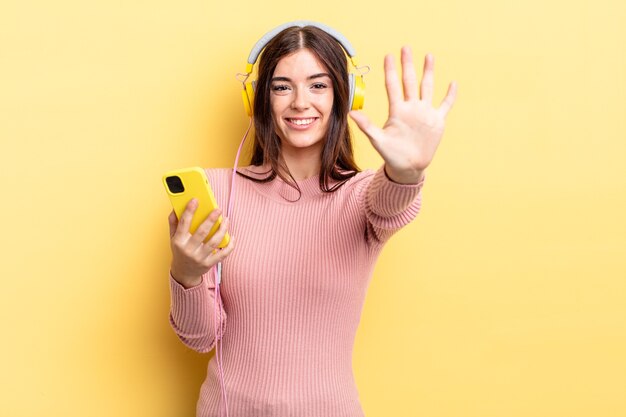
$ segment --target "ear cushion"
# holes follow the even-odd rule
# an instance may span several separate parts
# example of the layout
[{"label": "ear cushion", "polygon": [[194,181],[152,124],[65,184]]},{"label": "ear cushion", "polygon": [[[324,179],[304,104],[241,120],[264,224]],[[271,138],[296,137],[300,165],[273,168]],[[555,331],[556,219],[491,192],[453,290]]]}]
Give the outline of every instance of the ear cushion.
[{"label": "ear cushion", "polygon": [[349,76],[349,102],[348,100],[349,105],[349,109],[352,110],[354,109],[354,104],[355,84],[355,77],[353,73],[350,73]]}]

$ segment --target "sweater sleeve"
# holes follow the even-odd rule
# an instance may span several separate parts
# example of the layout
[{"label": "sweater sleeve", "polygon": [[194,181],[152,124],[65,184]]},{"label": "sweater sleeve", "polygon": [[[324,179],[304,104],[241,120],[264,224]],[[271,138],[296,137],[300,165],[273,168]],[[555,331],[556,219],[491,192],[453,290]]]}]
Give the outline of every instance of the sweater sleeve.
[{"label": "sweater sleeve", "polygon": [[417,216],[421,207],[421,192],[425,179],[425,174],[418,184],[400,184],[389,179],[384,170],[384,164],[370,177],[370,181],[366,181],[359,195],[359,205],[364,213],[366,220],[366,229],[365,236],[368,243],[372,246],[382,245],[396,232],[409,223]]},{"label": "sweater sleeve", "polygon": [[[202,276],[202,281],[199,285],[186,289],[169,274],[171,299],[170,318],[170,324],[181,341],[190,348],[202,353],[210,352],[216,344],[215,331],[216,324],[215,309],[215,290],[213,269]],[[219,300],[219,310],[217,319],[221,319],[217,325],[220,330],[218,339],[222,338],[226,322],[226,313],[223,307],[223,303]]]}]

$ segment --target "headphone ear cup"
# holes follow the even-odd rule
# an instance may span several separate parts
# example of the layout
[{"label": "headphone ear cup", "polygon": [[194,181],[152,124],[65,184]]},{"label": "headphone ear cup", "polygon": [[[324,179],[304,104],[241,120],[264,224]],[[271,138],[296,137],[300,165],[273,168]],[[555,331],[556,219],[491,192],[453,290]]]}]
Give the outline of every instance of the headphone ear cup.
[{"label": "headphone ear cup", "polygon": [[355,82],[355,77],[353,73],[350,73],[349,76],[349,102],[348,100],[349,106],[349,110],[354,110],[354,106]]},{"label": "headphone ear cup", "polygon": [[245,82],[245,88],[242,92],[242,96],[245,110],[249,117],[253,117],[253,110],[254,98],[255,94],[256,80],[251,82]]},{"label": "headphone ear cup", "polygon": [[365,95],[365,85],[364,80],[362,75],[355,76],[355,74],[350,74],[351,80],[351,110],[360,110],[363,108]]}]

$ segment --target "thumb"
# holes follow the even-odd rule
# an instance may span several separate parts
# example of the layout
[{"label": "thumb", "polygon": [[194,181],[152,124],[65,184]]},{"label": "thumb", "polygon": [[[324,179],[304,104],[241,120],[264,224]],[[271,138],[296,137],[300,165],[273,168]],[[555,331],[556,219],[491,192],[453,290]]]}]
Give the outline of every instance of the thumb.
[{"label": "thumb", "polygon": [[174,211],[173,209],[168,218],[169,224],[170,239],[175,233],[177,228],[178,222],[178,220]]},{"label": "thumb", "polygon": [[350,111],[349,116],[354,120],[357,125],[365,134],[370,140],[375,147],[382,137],[383,133],[382,129],[379,128],[373,124],[365,114],[359,111]]}]

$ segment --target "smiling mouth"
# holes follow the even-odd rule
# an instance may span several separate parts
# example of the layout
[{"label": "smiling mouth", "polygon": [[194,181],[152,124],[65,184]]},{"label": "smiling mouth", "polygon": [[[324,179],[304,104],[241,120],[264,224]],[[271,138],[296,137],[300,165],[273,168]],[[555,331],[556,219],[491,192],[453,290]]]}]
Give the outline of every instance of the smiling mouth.
[{"label": "smiling mouth", "polygon": [[285,118],[285,120],[291,124],[298,126],[307,126],[314,122],[318,119],[317,117],[313,117],[311,118]]}]

